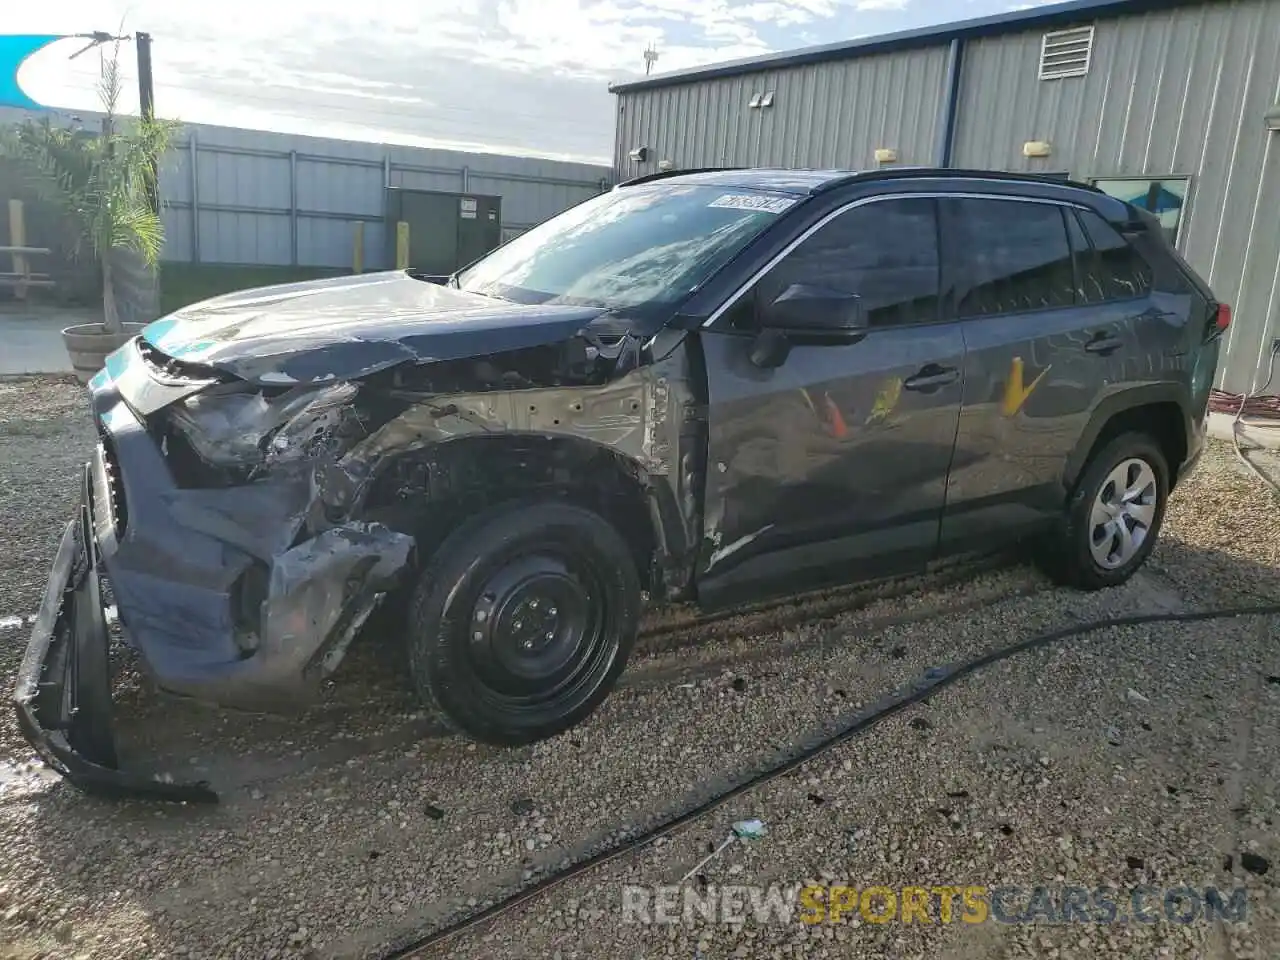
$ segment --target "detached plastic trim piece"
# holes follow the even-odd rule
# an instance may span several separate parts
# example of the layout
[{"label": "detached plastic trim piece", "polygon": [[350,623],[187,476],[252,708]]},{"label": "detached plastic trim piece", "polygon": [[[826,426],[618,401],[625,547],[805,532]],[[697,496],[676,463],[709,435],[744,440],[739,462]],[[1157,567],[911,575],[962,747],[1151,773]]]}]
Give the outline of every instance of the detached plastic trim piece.
[{"label": "detached plastic trim piece", "polygon": [[119,769],[113,732],[107,627],[99,587],[99,569],[91,505],[92,493],[88,468],[79,520],[69,522],[63,534],[40,611],[18,675],[14,703],[20,730],[45,763],[85,793],[113,798],[137,798],[180,802],[217,803],[218,797],[206,782],[184,783],[129,772]]},{"label": "detached plastic trim piece", "polygon": [[218,795],[204,782],[193,783],[167,782],[100,765],[76,753],[61,734],[42,729],[29,705],[18,703],[17,710],[19,727],[45,763],[87,794],[114,799],[142,799],[200,803],[218,803]]}]

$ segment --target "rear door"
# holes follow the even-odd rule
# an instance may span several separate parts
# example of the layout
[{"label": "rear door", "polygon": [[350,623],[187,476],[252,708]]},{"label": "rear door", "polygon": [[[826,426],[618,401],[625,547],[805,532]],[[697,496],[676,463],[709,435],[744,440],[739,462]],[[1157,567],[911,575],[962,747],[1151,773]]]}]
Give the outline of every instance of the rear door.
[{"label": "rear door", "polygon": [[[709,408],[709,455],[700,597],[713,605],[720,591],[778,592],[922,565],[935,551],[961,400],[963,343],[958,324],[942,320],[937,205],[934,199],[897,197],[864,201],[839,213],[789,251],[703,333],[701,340],[707,373]],[[751,362],[760,311],[756,308],[798,282],[860,295],[870,324],[861,342],[829,345],[793,345],[783,365],[765,370]]]},{"label": "rear door", "polygon": [[1151,303],[1151,274],[1141,259],[1101,217],[1068,204],[1025,198],[965,197],[945,200],[942,205],[945,272],[953,291],[952,308],[962,327],[966,347],[965,390],[942,530],[943,550],[963,549],[988,537],[993,530],[1012,535],[1042,525],[1061,511],[1065,468],[1098,405],[1109,395],[1154,372],[1142,369],[1139,329],[1161,312]]}]

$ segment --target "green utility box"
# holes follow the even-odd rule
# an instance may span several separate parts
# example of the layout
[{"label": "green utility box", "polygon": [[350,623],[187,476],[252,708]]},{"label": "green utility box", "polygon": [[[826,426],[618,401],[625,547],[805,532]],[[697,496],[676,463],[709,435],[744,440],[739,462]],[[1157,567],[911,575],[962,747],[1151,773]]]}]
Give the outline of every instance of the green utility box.
[{"label": "green utility box", "polygon": [[501,197],[495,196],[394,188],[387,188],[386,248],[390,267],[396,267],[397,223],[408,223],[408,266],[430,274],[449,274],[498,246],[501,240]]}]

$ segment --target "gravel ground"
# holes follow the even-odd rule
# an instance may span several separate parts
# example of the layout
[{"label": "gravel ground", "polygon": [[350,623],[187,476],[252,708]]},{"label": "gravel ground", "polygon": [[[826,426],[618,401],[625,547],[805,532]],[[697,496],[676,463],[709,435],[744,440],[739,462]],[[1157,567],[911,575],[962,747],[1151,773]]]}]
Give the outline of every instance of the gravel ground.
[{"label": "gravel ground", "polygon": [[[925,579],[903,595],[795,627],[764,613],[719,625],[675,648],[651,647],[634,661],[624,685],[588,723],[551,743],[500,751],[441,736],[420,720],[389,643],[359,646],[315,710],[300,718],[252,718],[157,701],[127,668],[118,700],[126,756],[213,781],[225,799],[216,809],[92,801],[40,768],[6,712],[0,720],[0,957],[364,957],[503,895],[635,828],[687,809],[927,670],[1056,626],[1105,616],[1270,601],[1280,592],[1280,510],[1223,446],[1216,446],[1177,496],[1154,562],[1124,588],[1088,596],[1054,589],[1029,567],[1011,565],[947,587]],[[1277,812],[1280,754],[1280,620],[1255,618],[1113,629],[1007,660],[950,688],[650,846],[579,877],[434,951],[433,956],[520,957],[1103,957],[1267,958],[1280,954],[1276,882]],[[675,884],[742,817],[761,817],[770,831],[761,840],[734,844],[699,871],[710,885],[847,881],[851,885],[1053,885],[1247,888],[1248,922],[1058,925],[693,923],[659,927],[621,922],[622,885]],[[10,691],[28,630],[2,618],[34,612],[91,436],[78,386],[47,380],[0,381],[0,686]]]}]

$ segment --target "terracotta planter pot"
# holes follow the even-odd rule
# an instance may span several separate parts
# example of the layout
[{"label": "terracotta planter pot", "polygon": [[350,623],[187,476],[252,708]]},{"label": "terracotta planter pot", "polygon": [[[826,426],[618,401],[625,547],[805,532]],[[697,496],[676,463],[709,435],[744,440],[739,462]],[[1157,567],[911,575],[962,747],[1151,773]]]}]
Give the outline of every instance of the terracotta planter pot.
[{"label": "terracotta planter pot", "polygon": [[139,323],[125,323],[123,334],[107,333],[100,322],[70,326],[61,331],[65,346],[76,375],[81,381],[87,383],[104,365],[106,357],[138,334],[146,325]]}]

